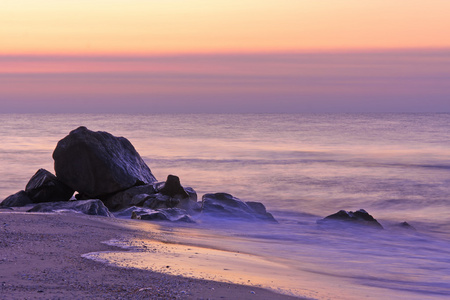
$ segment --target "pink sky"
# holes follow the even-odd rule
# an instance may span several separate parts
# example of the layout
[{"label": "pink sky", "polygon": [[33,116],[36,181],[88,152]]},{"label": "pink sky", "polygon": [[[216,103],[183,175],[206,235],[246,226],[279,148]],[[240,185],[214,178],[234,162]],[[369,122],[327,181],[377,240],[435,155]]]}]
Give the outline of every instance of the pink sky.
[{"label": "pink sky", "polygon": [[0,58],[1,69],[0,74],[0,102],[4,113],[15,112],[140,113],[223,113],[254,112],[258,113],[321,112],[450,112],[450,51],[445,50],[425,51],[404,51],[292,54],[193,55],[132,57],[120,56],[98,57],[60,56],[4,56]]}]

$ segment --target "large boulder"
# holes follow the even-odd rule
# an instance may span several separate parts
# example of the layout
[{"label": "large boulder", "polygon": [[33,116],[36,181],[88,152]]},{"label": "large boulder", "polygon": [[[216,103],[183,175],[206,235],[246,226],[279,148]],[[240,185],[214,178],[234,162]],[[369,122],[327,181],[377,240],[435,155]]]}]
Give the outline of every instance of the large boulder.
[{"label": "large boulder", "polygon": [[14,194],[9,196],[3,200],[0,204],[0,208],[17,207],[21,207],[34,202],[31,200],[26,192],[22,190]]},{"label": "large boulder", "polygon": [[354,212],[342,210],[334,214],[328,216],[323,219],[317,221],[320,224],[330,224],[335,225],[337,221],[343,224],[350,224],[367,226],[379,229],[383,229],[382,225],[371,215],[363,209]]},{"label": "large boulder", "polygon": [[44,169],[39,169],[30,179],[26,186],[25,191],[33,203],[50,202],[64,201],[68,201],[74,194],[74,190],[59,180],[58,180],[56,176],[52,174],[48,171]]},{"label": "large boulder", "polygon": [[109,217],[113,217],[113,216],[106,207],[101,200],[95,199],[89,200],[72,201],[64,202],[55,202],[41,203],[28,210],[27,212],[51,212],[72,211],[89,215],[95,215]]},{"label": "large boulder", "polygon": [[106,196],[129,188],[138,185],[149,184],[157,181],[146,164],[130,142],[125,137],[116,137],[106,132],[99,131],[95,132],[90,130],[85,127],[80,127],[70,132],[68,136],[59,141],[53,153],[56,176],[63,182],[84,196],[103,199]]},{"label": "large boulder", "polygon": [[202,198],[202,212],[206,215],[214,217],[236,219],[248,221],[260,221],[277,222],[271,214],[267,212],[265,207],[262,203],[256,202],[244,202],[237,198],[227,193],[217,193],[213,194],[205,194]]}]

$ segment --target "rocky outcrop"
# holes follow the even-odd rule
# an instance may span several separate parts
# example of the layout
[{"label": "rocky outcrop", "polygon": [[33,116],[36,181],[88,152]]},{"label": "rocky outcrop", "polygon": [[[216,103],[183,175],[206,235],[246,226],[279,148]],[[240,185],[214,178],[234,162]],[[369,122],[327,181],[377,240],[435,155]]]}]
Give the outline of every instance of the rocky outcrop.
[{"label": "rocky outcrop", "polygon": [[161,182],[153,184],[133,187],[106,197],[103,200],[105,204],[110,210],[115,211],[123,209],[132,206],[141,206],[152,209],[175,208],[175,207],[187,210],[192,213],[199,210],[200,206],[197,202],[197,193],[190,187],[185,188],[180,184],[180,180],[177,176],[169,175],[166,182]]},{"label": "rocky outcrop", "polygon": [[[99,131],[95,132],[80,126],[58,142],[53,154],[56,176],[43,169],[38,170],[28,183],[26,189],[8,197],[0,204],[3,208],[40,203],[28,211],[33,212],[49,212],[67,210],[75,211],[95,215],[111,216],[110,209],[118,215],[129,213],[128,209],[133,208],[133,217],[148,220],[160,220],[194,222],[191,216],[200,217],[224,218],[247,221],[260,221],[277,222],[271,214],[267,212],[265,206],[258,202],[244,202],[227,193],[205,194],[201,202],[197,202],[197,194],[194,189],[182,186],[179,177],[170,174],[165,182],[157,182],[151,171],[129,141],[123,137],[116,137],[106,132]],[[76,201],[69,201],[76,191]]]},{"label": "rocky outcrop", "polygon": [[214,217],[236,219],[250,221],[260,221],[277,222],[271,214],[267,212],[265,207],[262,203],[256,202],[244,202],[237,198],[227,193],[218,193],[214,194],[205,194],[202,198],[202,212],[206,215]]},{"label": "rocky outcrop", "polygon": [[109,217],[113,217],[113,216],[106,207],[101,200],[95,199],[89,200],[72,201],[64,202],[55,202],[41,203],[28,210],[27,212],[51,212],[72,211],[89,215],[95,215]]},{"label": "rocky outcrop", "polygon": [[44,169],[39,169],[31,178],[27,184],[25,190],[28,196],[32,201],[34,203],[48,202],[67,201],[73,196],[74,190],[65,184],[58,180],[56,176],[52,174],[48,171]]},{"label": "rocky outcrop", "polygon": [[53,157],[55,162],[55,170],[57,178],[86,197],[97,198],[103,199],[107,196],[129,188],[134,186],[148,184],[155,182],[156,180],[151,171],[130,142],[125,137],[115,137],[109,133],[100,131],[96,132],[90,130],[85,127],[80,127],[70,132],[70,134],[58,142],[57,146],[53,153]]},{"label": "rocky outcrop", "polygon": [[11,195],[5,199],[0,203],[0,208],[19,207],[25,206],[25,205],[33,203],[26,192],[22,190],[12,195]]},{"label": "rocky outcrop", "polygon": [[317,221],[320,224],[331,224],[331,222],[341,222],[344,224],[351,224],[367,226],[380,229],[383,229],[382,225],[372,216],[363,209],[354,212],[342,210],[334,214],[328,216],[323,219]]},{"label": "rocky outcrop", "polygon": [[194,189],[187,187],[185,188],[181,185],[179,177],[170,174],[167,178],[166,182],[159,183],[155,184],[155,194],[146,195],[145,199],[146,199],[143,205],[144,207],[153,209],[170,208],[178,208],[186,210],[190,213],[195,213],[200,211],[200,205],[197,201],[197,194]]}]

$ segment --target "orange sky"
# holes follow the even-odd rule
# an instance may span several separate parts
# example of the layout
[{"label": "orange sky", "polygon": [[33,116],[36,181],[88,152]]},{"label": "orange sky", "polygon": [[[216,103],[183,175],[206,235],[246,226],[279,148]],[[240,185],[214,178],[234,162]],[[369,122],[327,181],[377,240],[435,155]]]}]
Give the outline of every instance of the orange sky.
[{"label": "orange sky", "polygon": [[98,0],[94,1],[80,0],[2,0],[0,8],[0,54],[165,54],[169,53],[260,52],[400,48],[441,48],[450,47],[450,1],[446,0],[285,0],[213,0]]}]

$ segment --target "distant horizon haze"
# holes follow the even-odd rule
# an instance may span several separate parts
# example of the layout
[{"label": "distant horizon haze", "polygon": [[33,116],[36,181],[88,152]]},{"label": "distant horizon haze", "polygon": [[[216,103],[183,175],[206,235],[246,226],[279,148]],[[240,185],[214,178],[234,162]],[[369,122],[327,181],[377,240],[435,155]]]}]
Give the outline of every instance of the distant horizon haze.
[{"label": "distant horizon haze", "polygon": [[407,49],[368,51],[347,51],[312,53],[274,53],[154,55],[139,56],[109,55],[98,56],[6,55],[0,56],[0,113],[210,113],[302,113],[343,112],[450,112],[450,49]]}]

